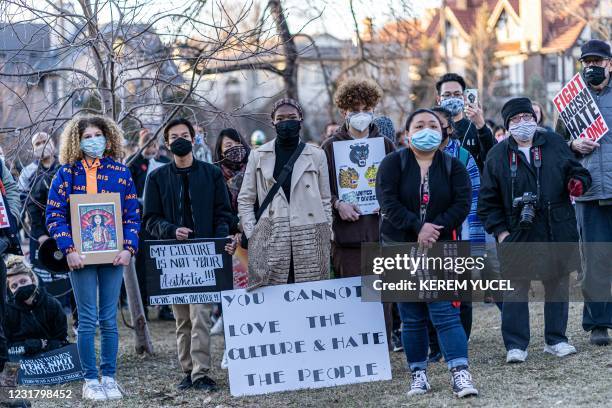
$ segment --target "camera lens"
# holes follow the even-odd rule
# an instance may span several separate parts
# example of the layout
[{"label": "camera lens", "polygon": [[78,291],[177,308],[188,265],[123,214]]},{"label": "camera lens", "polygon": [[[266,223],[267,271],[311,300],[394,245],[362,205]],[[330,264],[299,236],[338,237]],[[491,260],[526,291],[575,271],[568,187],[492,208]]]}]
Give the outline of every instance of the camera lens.
[{"label": "camera lens", "polygon": [[531,226],[535,217],[535,210],[534,206],[530,204],[525,204],[527,205],[524,205],[521,211],[519,225],[523,228],[527,228]]}]

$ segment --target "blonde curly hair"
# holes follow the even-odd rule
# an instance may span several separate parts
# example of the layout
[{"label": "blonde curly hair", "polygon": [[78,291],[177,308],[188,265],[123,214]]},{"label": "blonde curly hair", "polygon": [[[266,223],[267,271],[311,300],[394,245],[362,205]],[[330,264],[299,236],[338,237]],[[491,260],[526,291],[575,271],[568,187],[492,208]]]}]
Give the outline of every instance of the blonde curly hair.
[{"label": "blonde curly hair", "polygon": [[83,159],[83,153],[80,146],[81,136],[87,127],[96,127],[100,129],[106,138],[107,142],[107,148],[104,155],[112,158],[118,160],[124,157],[123,143],[124,139],[122,130],[118,126],[112,119],[103,116],[95,115],[81,115],[75,117],[67,123],[60,137],[60,145],[59,160],[61,164],[73,164],[78,161]]}]

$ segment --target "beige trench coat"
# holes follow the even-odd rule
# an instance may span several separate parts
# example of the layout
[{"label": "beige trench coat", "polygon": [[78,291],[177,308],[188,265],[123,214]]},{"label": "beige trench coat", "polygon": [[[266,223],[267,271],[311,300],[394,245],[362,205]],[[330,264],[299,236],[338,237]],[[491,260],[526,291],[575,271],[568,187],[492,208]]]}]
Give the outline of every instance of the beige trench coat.
[{"label": "beige trench coat", "polygon": [[291,257],[293,256],[295,283],[329,278],[329,262],[332,218],[330,189],[326,155],[320,148],[307,144],[295,163],[291,178],[291,199],[289,204],[281,187],[257,223],[255,218],[254,205],[256,201],[262,203],[275,182],[273,175],[275,160],[274,140],[251,151],[238,199],[238,207],[240,222],[249,241],[249,288],[266,285],[287,283]]}]

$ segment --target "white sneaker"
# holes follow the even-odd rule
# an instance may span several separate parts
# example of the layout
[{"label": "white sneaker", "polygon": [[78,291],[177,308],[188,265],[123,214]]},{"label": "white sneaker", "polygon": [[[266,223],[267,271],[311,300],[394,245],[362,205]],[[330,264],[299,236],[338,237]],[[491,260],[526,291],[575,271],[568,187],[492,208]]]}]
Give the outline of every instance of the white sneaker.
[{"label": "white sneaker", "polygon": [[93,380],[87,379],[83,386],[82,394],[82,398],[85,399],[97,401],[107,400],[107,396],[104,388],[101,383],[97,379]]},{"label": "white sneaker", "polygon": [[119,385],[114,378],[110,377],[104,376],[101,383],[104,389],[109,400],[121,399],[123,396],[121,389]]},{"label": "white sneaker", "polygon": [[529,353],[525,350],[516,349],[512,349],[507,352],[507,356],[506,361],[508,363],[521,363],[525,361]]},{"label": "white sneaker", "polygon": [[222,369],[227,370],[228,368],[228,356],[227,349],[224,349],[223,355],[221,363],[221,367]]},{"label": "white sneaker", "polygon": [[210,335],[218,335],[223,333],[224,331],[223,320],[223,316],[220,316],[216,321],[212,327],[210,331]]},{"label": "white sneaker", "polygon": [[554,345],[546,345],[543,352],[549,353],[558,357],[564,357],[568,355],[578,353],[575,347],[566,342],[562,342]]},{"label": "white sneaker", "polygon": [[417,395],[421,395],[427,393],[431,388],[425,370],[416,370],[411,373],[411,381],[410,388],[407,393],[407,396],[410,397]]}]

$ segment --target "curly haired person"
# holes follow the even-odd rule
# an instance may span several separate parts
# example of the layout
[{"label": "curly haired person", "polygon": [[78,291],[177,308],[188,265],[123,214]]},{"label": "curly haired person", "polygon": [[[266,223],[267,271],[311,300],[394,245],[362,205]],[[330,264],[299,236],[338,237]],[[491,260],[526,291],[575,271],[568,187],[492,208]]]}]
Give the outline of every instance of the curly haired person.
[{"label": "curly haired person", "polygon": [[[66,255],[70,272],[70,277],[77,304],[79,319],[77,343],[84,374],[83,398],[93,400],[119,399],[123,396],[115,379],[116,363],[119,339],[116,319],[117,307],[123,275],[123,267],[129,265],[131,257],[137,252],[140,212],[135,189],[129,169],[118,161],[124,155],[122,147],[123,133],[112,120],[101,116],[77,116],[67,124],[60,138],[60,168],[53,179],[46,208],[46,224],[51,235],[57,242],[58,247]],[[69,196],[76,194],[94,194],[99,193],[120,193],[124,243],[119,243],[121,250],[111,264],[84,265],[84,257],[77,252],[72,236],[69,211]],[[95,336],[98,322],[100,327],[101,337],[100,366],[102,381],[98,380],[98,369],[96,365]]]}]

